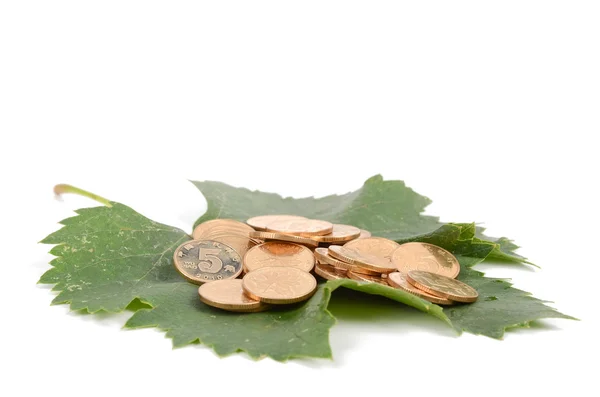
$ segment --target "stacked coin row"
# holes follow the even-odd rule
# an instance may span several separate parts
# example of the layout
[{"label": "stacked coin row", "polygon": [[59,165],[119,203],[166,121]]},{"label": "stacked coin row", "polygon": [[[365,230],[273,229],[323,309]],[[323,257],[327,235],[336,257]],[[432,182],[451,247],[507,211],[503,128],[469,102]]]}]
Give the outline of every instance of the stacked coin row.
[{"label": "stacked coin row", "polygon": [[328,280],[348,278],[360,281],[372,282],[401,289],[431,302],[444,305],[450,305],[456,302],[474,302],[478,296],[477,291],[466,284],[454,279],[459,275],[460,267],[457,259],[449,252],[435,245],[417,242],[407,243],[401,245],[388,239],[373,237],[359,241],[347,243],[343,246],[332,245],[328,249],[318,248],[314,251],[318,261],[315,269],[315,273]]},{"label": "stacked coin row", "polygon": [[319,220],[313,220],[298,216],[286,215],[266,215],[248,219],[247,224],[238,221],[227,219],[216,219],[207,221],[200,224],[195,228],[192,237],[196,240],[209,239],[226,243],[234,248],[243,257],[247,250],[255,245],[265,241],[285,241],[303,245],[312,248],[334,244],[346,243],[355,239],[371,237],[371,233],[349,225],[335,224]]},{"label": "stacked coin row", "polygon": [[[316,289],[316,280],[310,273],[313,269],[316,274],[326,279],[349,278],[365,282],[373,282],[402,289],[435,303],[450,304],[455,301],[468,302],[477,299],[476,291],[464,284],[454,280],[460,269],[458,262],[452,254],[434,245],[422,243],[399,244],[386,238],[370,237],[370,232],[346,225],[336,225],[329,222],[288,215],[268,215],[249,219],[246,224],[234,220],[218,219],[205,222],[196,227],[193,234],[194,240],[183,244],[175,250],[174,261],[176,269],[189,281],[202,285],[199,289],[200,299],[208,305],[234,311],[258,311],[267,309],[270,305],[295,303],[310,298]],[[235,279],[244,272],[244,279]]]},{"label": "stacked coin row", "polygon": [[358,238],[363,238],[370,237],[371,233],[353,226],[340,224],[333,224],[326,221],[309,219],[300,216],[284,215],[265,215],[251,218],[247,220],[247,224],[253,227],[257,231],[250,233],[250,237],[267,241],[273,240],[280,241],[286,241],[301,244],[313,248],[319,245],[339,244],[348,242]]},{"label": "stacked coin row", "polygon": [[425,271],[411,270],[406,274],[398,271],[392,272],[386,275],[372,275],[336,268],[328,264],[318,263],[315,267],[315,273],[327,280],[333,280],[347,278],[362,281],[376,283],[400,289],[419,297],[430,302],[442,305],[451,305],[457,302],[469,303],[477,300],[478,295],[477,291],[468,285],[457,280],[437,274]]}]

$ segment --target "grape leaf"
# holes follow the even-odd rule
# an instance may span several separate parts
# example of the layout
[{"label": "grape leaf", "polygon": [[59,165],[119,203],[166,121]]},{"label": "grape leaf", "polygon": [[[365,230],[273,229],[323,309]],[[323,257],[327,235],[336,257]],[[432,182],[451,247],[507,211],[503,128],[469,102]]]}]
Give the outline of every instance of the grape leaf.
[{"label": "grape leaf", "polygon": [[69,303],[72,310],[84,309],[91,313],[99,311],[118,312],[124,310],[130,302],[136,298],[151,305],[153,296],[167,295],[183,280],[173,269],[172,261],[174,249],[185,241],[191,239],[186,233],[178,229],[157,223],[150,220],[126,206],[118,203],[111,203],[113,207],[99,207],[76,210],[79,215],[59,222],[65,226],[47,237],[41,243],[58,244],[49,252],[57,257],[51,261],[52,268],[42,275],[39,283],[56,284],[53,289],[61,292],[53,300],[54,304]]},{"label": "grape leaf", "polygon": [[312,197],[299,199],[283,198],[278,194],[253,191],[243,188],[236,188],[220,182],[193,182],[207,199],[207,211],[196,221],[195,225],[214,218],[229,218],[243,221],[258,214],[292,214],[346,224],[369,230],[374,235],[395,240],[433,231],[441,226],[436,217],[420,215],[431,202],[429,199],[416,193],[401,181],[384,181],[379,174],[367,180],[363,187],[353,192],[342,195],[332,195],[317,199]]},{"label": "grape leaf", "polygon": [[[477,289],[479,296],[478,300],[472,304],[444,307],[444,311],[457,331],[465,331],[475,334],[480,334],[496,338],[502,338],[506,329],[521,326],[527,326],[532,321],[543,318],[557,318],[574,319],[547,306],[540,300],[532,297],[529,293],[513,288],[507,280],[484,277],[482,272],[474,271],[471,267],[492,256],[497,247],[495,243],[479,239],[475,236],[478,231],[474,224],[449,224],[432,233],[421,236],[416,236],[411,240],[431,243],[442,247],[452,252],[457,258],[462,266],[458,279]],[[459,227],[460,231],[452,230],[453,227]]]},{"label": "grape leaf", "polygon": [[352,280],[337,280],[319,284],[317,291],[309,300],[302,304],[283,308],[276,308],[266,312],[242,314],[230,313],[204,305],[197,298],[197,288],[188,285],[159,301],[153,301],[158,305],[152,309],[141,310],[134,313],[124,327],[129,328],[157,327],[167,331],[167,336],[173,338],[173,344],[177,347],[199,342],[213,348],[216,353],[222,356],[243,350],[254,358],[268,356],[279,361],[300,357],[332,358],[329,343],[329,329],[335,324],[335,319],[327,309],[332,291],[342,286],[369,294],[380,295],[417,308],[451,324],[441,308],[406,292],[377,284],[363,283]]},{"label": "grape leaf", "polygon": [[326,308],[329,300],[330,290],[320,287],[312,298],[303,304],[292,307],[278,308],[266,312],[242,314],[229,312],[213,308],[202,303],[197,296],[198,287],[188,283],[180,283],[171,294],[152,300],[154,308],[136,311],[124,326],[128,328],[156,327],[167,331],[167,336],[173,338],[173,346],[178,347],[199,342],[211,347],[217,354],[222,356],[243,350],[254,358],[268,356],[276,360],[281,361],[296,357],[330,358],[329,330],[336,321]]},{"label": "grape leaf", "polygon": [[146,303],[146,308],[138,309],[126,324],[127,328],[156,327],[165,330],[176,346],[199,342],[211,347],[221,356],[244,350],[253,358],[268,356],[280,361],[296,357],[330,357],[329,332],[335,320],[327,308],[331,294],[336,288],[343,287],[365,292],[365,300],[371,295],[380,295],[408,305],[438,318],[456,329],[500,338],[506,328],[525,324],[534,319],[545,317],[569,317],[561,314],[524,292],[513,288],[506,281],[486,278],[470,267],[482,261],[498,249],[498,243],[477,237],[478,229],[474,224],[439,224],[436,218],[423,216],[419,214],[429,201],[398,182],[384,182],[379,176],[368,180],[361,190],[341,196],[331,196],[320,199],[284,199],[276,195],[239,189],[215,182],[196,182],[206,195],[209,209],[199,222],[217,217],[244,219],[253,215],[269,213],[292,213],[357,225],[400,241],[426,241],[443,247],[454,253],[462,264],[460,278],[477,288],[482,297],[474,304],[442,308],[400,290],[384,286],[347,280],[337,280],[320,284],[314,296],[304,303],[261,313],[237,314],[211,308],[201,303],[197,296],[197,287],[183,280],[171,265],[175,247],[192,238],[181,230],[154,222],[122,204],[111,202],[109,207],[80,209],[77,216],[63,220],[64,227],[48,236],[41,242],[56,245],[50,252],[57,257],[51,263],[52,267],[40,278],[40,283],[56,284],[53,289],[58,292],[53,304],[68,303],[73,310],[119,312],[136,300]]},{"label": "grape leaf", "polygon": [[448,317],[456,330],[489,336],[495,338],[502,338],[506,329],[517,327],[527,327],[532,321],[544,318],[553,318],[576,319],[570,316],[565,315],[547,306],[540,300],[533,297],[528,293],[512,287],[510,283],[506,280],[484,277],[482,273],[461,265],[461,272],[457,278],[475,288],[479,294],[478,300],[473,304],[449,306],[444,308],[444,312]]},{"label": "grape leaf", "polygon": [[210,181],[194,183],[207,199],[207,212],[197,220],[196,224],[216,217],[243,220],[262,214],[294,214],[338,223],[351,224],[371,231],[374,235],[392,239],[400,243],[414,241],[428,242],[442,247],[453,253],[461,264],[460,280],[478,286],[481,297],[475,304],[455,306],[444,309],[456,329],[497,338],[503,337],[505,329],[521,325],[525,326],[531,321],[546,317],[571,318],[558,312],[522,291],[512,288],[510,283],[504,280],[485,278],[483,274],[469,268],[486,259],[505,261],[531,263],[514,252],[519,247],[507,238],[491,238],[484,235],[484,229],[473,224],[441,224],[437,217],[421,215],[425,208],[431,201],[410,189],[401,181],[385,181],[379,174],[366,181],[359,190],[339,196],[333,195],[319,199],[311,198],[295,199],[282,197],[277,194],[258,192]]},{"label": "grape leaf", "polygon": [[[421,214],[431,202],[429,198],[420,195],[405,185],[403,181],[384,181],[380,174],[368,179],[360,189],[343,195],[333,195],[317,199],[311,197],[298,199],[288,197],[284,198],[277,194],[254,191],[243,188],[238,188],[216,181],[193,182],[207,199],[207,211],[196,221],[195,225],[214,218],[226,218],[244,221],[253,216],[269,214],[293,214],[350,225],[369,230],[373,235],[387,238],[401,242],[418,235],[432,232],[443,226],[438,217]],[[514,253],[518,247],[506,238],[495,239],[483,236],[483,228],[478,228],[478,238],[496,245],[490,257],[507,261],[522,262],[526,259]]]},{"label": "grape leaf", "polygon": [[[137,311],[125,325],[129,328],[156,326],[167,331],[167,335],[172,338],[175,347],[199,341],[211,347],[219,354],[223,355],[242,350],[256,358],[267,355],[277,360],[285,360],[292,357],[331,357],[328,338],[329,330],[335,321],[327,309],[330,293],[337,287],[320,285],[318,291],[309,301],[292,309],[286,308],[261,313],[237,314],[211,308],[200,302],[197,296],[197,287],[183,280],[171,264],[175,247],[191,238],[181,230],[151,221],[122,204],[111,202],[112,206],[80,209],[77,216],[60,221],[64,227],[48,236],[41,242],[56,245],[50,252],[58,257],[51,262],[52,268],[41,277],[40,283],[55,284],[54,290],[60,291],[54,300],[54,304],[69,303],[72,310],[120,312],[136,299],[153,307]],[[404,292],[389,288],[381,294],[416,307],[448,321],[440,308]],[[347,284],[358,290],[370,291],[372,287],[349,280]]]}]

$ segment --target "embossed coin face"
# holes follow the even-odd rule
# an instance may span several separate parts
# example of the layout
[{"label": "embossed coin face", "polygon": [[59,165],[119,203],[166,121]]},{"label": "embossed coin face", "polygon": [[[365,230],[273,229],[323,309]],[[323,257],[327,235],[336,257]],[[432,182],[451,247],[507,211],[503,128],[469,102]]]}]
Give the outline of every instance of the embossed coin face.
[{"label": "embossed coin face", "polygon": [[308,219],[292,219],[290,220],[279,220],[271,222],[267,225],[267,231],[276,232],[287,234],[309,237],[330,234],[333,229],[333,224],[327,221]]},{"label": "embossed coin face", "polygon": [[213,219],[199,224],[194,230],[192,236],[194,240],[208,239],[208,234],[216,232],[226,232],[248,236],[249,232],[254,230],[253,228],[241,222],[229,219]]},{"label": "embossed coin face", "polygon": [[477,300],[478,296],[478,292],[470,286],[457,280],[444,276],[430,272],[415,270],[408,271],[407,278],[408,282],[414,286],[431,294],[458,302],[473,302]]},{"label": "embossed coin face", "polygon": [[318,246],[318,242],[307,237],[296,236],[279,233],[271,232],[259,231],[250,232],[250,237],[257,239],[271,241],[282,241],[295,243],[303,245],[309,247],[314,248]]},{"label": "embossed coin face", "polygon": [[357,265],[342,261],[329,255],[327,248],[320,247],[315,249],[314,253],[317,260],[322,263],[328,264],[341,271],[352,271],[358,273],[366,274],[376,276],[381,276],[381,272],[374,271],[357,266]]},{"label": "embossed coin face", "polygon": [[298,302],[308,299],[315,292],[317,284],[316,280],[311,274],[299,269],[292,267],[263,267],[246,274],[243,280],[243,286],[244,292],[252,298],[263,302],[275,304],[286,304]]},{"label": "embossed coin face", "polygon": [[239,312],[256,312],[268,309],[269,305],[253,299],[244,294],[241,279],[229,279],[227,280],[220,280],[204,284],[200,286],[198,291],[201,301],[210,306],[230,311]]},{"label": "embossed coin face", "polygon": [[400,272],[407,273],[411,270],[420,270],[439,274],[447,277],[454,278],[459,274],[460,268],[459,262],[451,253],[440,247],[431,244],[415,242],[413,243],[406,243],[399,246],[392,254],[392,262]]},{"label": "embossed coin face", "polygon": [[368,237],[370,238],[365,238],[354,240],[344,244],[344,247],[356,250],[361,253],[376,256],[391,261],[392,254],[400,245],[394,241],[385,238],[377,237]]},{"label": "embossed coin face", "polygon": [[253,228],[260,231],[265,231],[268,223],[281,220],[303,219],[307,219],[305,217],[292,215],[265,215],[261,216],[253,217],[246,221],[246,223]]},{"label": "embossed coin face", "polygon": [[330,265],[321,263],[317,263],[314,269],[316,274],[323,278],[327,280],[331,280],[347,278],[347,272],[339,270],[334,267]]},{"label": "embossed coin face", "polygon": [[430,302],[438,304],[447,305],[451,305],[453,302],[450,300],[430,294],[411,285],[408,281],[403,273],[399,272],[393,272],[388,274],[387,282],[391,286],[395,288],[401,289],[407,292],[422,298]]},{"label": "embossed coin face", "polygon": [[174,266],[179,273],[190,282],[197,284],[225,279],[235,279],[242,271],[242,260],[239,254],[231,247],[225,244],[211,240],[193,240],[182,244],[174,251]]},{"label": "embossed coin face", "polygon": [[353,279],[359,281],[363,281],[367,282],[378,283],[389,287],[389,285],[385,279],[381,277],[357,273],[350,271],[349,270],[348,274],[348,278]]},{"label": "embossed coin face", "polygon": [[380,273],[389,273],[396,270],[395,266],[387,259],[385,258],[361,252],[355,249],[345,247],[347,246],[331,245],[328,249],[328,254],[342,261],[350,263],[360,267]]},{"label": "embossed coin face", "polygon": [[310,237],[318,242],[325,243],[342,243],[353,240],[359,236],[361,232],[361,230],[353,226],[347,225],[337,224],[333,224],[333,228],[332,233],[321,236],[316,236]]},{"label": "embossed coin face", "polygon": [[264,243],[254,247],[247,252],[243,259],[244,269],[247,273],[263,267],[294,267],[306,272],[311,272],[315,263],[315,258],[311,250],[303,246],[297,244],[285,242],[277,242],[273,241]]}]

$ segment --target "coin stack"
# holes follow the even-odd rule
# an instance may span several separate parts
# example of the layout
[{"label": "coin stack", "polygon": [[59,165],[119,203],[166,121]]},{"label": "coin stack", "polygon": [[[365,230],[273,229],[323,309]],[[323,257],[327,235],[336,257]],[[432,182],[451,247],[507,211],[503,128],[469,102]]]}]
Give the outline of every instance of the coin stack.
[{"label": "coin stack", "polygon": [[194,229],[193,240],[180,245],[174,252],[174,265],[178,272],[189,281],[201,285],[198,292],[202,302],[221,309],[239,312],[255,312],[265,310],[274,305],[289,304],[304,301],[314,294],[318,284],[312,272],[326,280],[348,278],[367,283],[376,283],[401,289],[431,302],[448,305],[457,302],[474,302],[477,298],[477,290],[455,279],[461,269],[457,260],[450,252],[431,244],[423,243],[399,244],[391,240],[379,237],[371,237],[371,233],[352,226],[338,224],[291,215],[266,215],[251,218],[245,223],[228,219],[216,219],[202,223]]}]

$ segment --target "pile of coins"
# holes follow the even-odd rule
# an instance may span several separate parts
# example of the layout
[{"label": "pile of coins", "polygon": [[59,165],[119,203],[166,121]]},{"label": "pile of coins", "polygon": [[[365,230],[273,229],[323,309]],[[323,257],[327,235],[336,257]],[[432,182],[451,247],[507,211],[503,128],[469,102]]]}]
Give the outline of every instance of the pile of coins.
[{"label": "pile of coins", "polygon": [[248,219],[245,223],[228,219],[216,219],[202,223],[194,229],[193,240],[180,245],[174,252],[174,265],[178,272],[190,282],[201,285],[198,290],[201,301],[208,305],[226,310],[240,312],[254,312],[266,310],[273,305],[291,304],[306,300],[316,292],[317,281],[313,273],[326,280],[348,278],[367,283],[376,283],[400,289],[434,303],[448,305],[458,302],[474,302],[479,295],[475,289],[455,279],[461,270],[458,261],[450,252],[431,244],[414,242],[402,244],[380,237],[372,237],[370,232],[355,227],[290,215],[267,215]]}]

